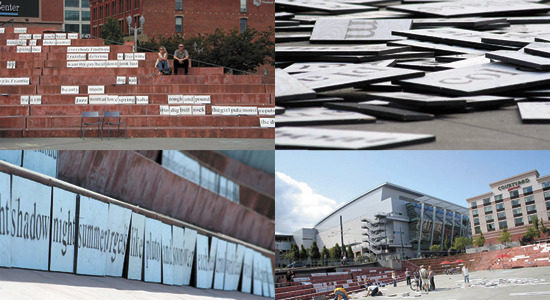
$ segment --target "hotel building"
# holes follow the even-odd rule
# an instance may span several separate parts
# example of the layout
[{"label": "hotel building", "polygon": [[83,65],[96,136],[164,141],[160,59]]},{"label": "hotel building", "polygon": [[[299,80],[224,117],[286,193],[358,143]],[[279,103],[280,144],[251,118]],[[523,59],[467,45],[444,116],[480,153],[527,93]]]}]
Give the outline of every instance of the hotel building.
[{"label": "hotel building", "polygon": [[498,237],[505,227],[511,233],[513,241],[519,240],[523,235],[532,223],[532,218],[536,216],[544,221],[545,225],[549,224],[550,212],[550,175],[540,177],[537,170],[533,170],[489,184],[491,192],[467,199],[471,223],[471,227],[474,237],[482,233],[486,239],[486,244],[494,244],[498,243]]}]

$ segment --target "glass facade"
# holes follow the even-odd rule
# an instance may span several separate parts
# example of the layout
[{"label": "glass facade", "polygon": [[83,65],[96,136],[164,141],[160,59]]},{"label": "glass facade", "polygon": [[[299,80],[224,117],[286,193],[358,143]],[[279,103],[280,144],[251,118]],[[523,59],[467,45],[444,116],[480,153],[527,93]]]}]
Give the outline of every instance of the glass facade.
[{"label": "glass facade", "polygon": [[486,205],[490,205],[490,198],[487,198],[483,199],[483,204]]},{"label": "glass facade", "polygon": [[247,19],[245,18],[241,18],[240,21],[240,31],[241,33],[245,31],[246,31],[247,25]]},{"label": "glass facade", "polygon": [[65,20],[68,21],[80,21],[80,12],[78,11],[69,10],[65,10]]},{"label": "glass facade", "polygon": [[504,212],[499,212],[497,215],[499,220],[507,219],[506,218],[506,213]]},{"label": "glass facade", "polygon": [[175,19],[175,28],[176,32],[180,33],[183,32],[183,17],[179,16],[178,15]]},{"label": "glass facade", "polygon": [[511,199],[518,198],[519,196],[519,191],[517,190],[514,190],[510,191],[510,197]]},{"label": "glass facade", "polygon": [[175,0],[175,10],[183,10],[183,0]]},{"label": "glass facade", "polygon": [[475,209],[476,207],[477,209],[477,202],[472,202],[471,205],[471,207]]},{"label": "glass facade", "polygon": [[534,200],[534,195],[528,195],[530,196],[526,196],[525,199],[525,203],[526,205],[534,203],[535,199]]},{"label": "glass facade", "polygon": [[516,216],[521,216],[522,214],[522,209],[520,208],[516,208],[518,209],[513,209],[513,214],[516,218]]},{"label": "glass facade", "polygon": [[247,12],[247,0],[240,0],[240,12]]},{"label": "glass facade", "polygon": [[523,218],[521,217],[517,217],[519,218],[514,218],[515,227],[516,226],[520,226],[524,225],[523,220]]},{"label": "glass facade", "polygon": [[65,24],[64,27],[66,32],[80,32],[79,24]]},{"label": "glass facade", "polygon": [[523,190],[523,194],[525,195],[529,195],[533,193],[532,186],[528,186],[530,187],[524,187]]},{"label": "glass facade", "polygon": [[495,202],[498,202],[503,200],[503,198],[502,194],[498,194],[500,195],[495,195],[494,198],[495,198]]},{"label": "glass facade", "polygon": [[478,211],[479,210],[475,209],[471,211],[473,212],[472,213],[474,217],[478,216]]},{"label": "glass facade", "polygon": [[497,211],[501,211],[504,210],[504,205],[503,203],[500,203],[496,204],[496,209]]},{"label": "glass facade", "polygon": [[543,182],[542,184],[543,190],[547,190],[550,189],[550,181],[546,181],[548,182]]},{"label": "glass facade", "polygon": [[513,200],[511,201],[512,207],[517,207],[521,206],[521,203],[519,199],[515,199],[517,200]]},{"label": "glass facade", "polygon": [[484,207],[485,214],[489,214],[492,213],[493,209],[492,211],[492,206],[488,206]]},{"label": "glass facade", "polygon": [[532,204],[534,205],[529,205],[526,207],[527,211],[527,215],[528,214],[536,213],[536,205]]},{"label": "glass facade", "polygon": [[65,7],[73,7],[77,8],[81,5],[79,5],[79,0],[65,0]]},{"label": "glass facade", "polygon": [[550,191],[544,191],[544,199],[546,200],[550,200]]},{"label": "glass facade", "polygon": [[507,221],[500,221],[499,224],[499,229],[503,229],[508,227],[507,225]]},{"label": "glass facade", "polygon": [[487,231],[495,231],[495,227],[494,223],[491,223],[487,224]]}]

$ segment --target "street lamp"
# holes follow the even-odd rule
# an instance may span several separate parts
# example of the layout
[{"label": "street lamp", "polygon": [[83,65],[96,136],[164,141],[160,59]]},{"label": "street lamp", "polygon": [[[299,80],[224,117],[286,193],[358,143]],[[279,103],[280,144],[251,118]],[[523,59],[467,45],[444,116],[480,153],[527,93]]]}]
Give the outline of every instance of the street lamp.
[{"label": "street lamp", "polygon": [[143,26],[145,22],[145,20],[144,16],[142,16],[139,18],[140,26],[138,29],[137,24],[138,26],[137,22],[134,22],[134,26],[133,29],[131,25],[132,23],[132,18],[131,16],[127,16],[126,19],[128,26],[128,28],[129,36],[133,31],[134,35],[134,52],[137,52],[137,38],[138,32],[143,32]]}]

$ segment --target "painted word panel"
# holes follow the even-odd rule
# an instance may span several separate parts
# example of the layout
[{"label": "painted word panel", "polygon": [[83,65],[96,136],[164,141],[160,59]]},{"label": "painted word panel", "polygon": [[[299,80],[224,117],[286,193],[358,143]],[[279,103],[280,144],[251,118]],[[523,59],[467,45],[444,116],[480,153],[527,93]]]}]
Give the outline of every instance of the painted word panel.
[{"label": "painted word panel", "polygon": [[197,243],[197,232],[192,229],[186,228],[184,233],[183,256],[183,276],[182,281],[185,286],[190,284],[191,277],[193,270],[193,265],[195,250]]},{"label": "painted word panel", "polygon": [[244,254],[243,267],[242,274],[241,291],[247,293],[251,293],[252,283],[252,272],[253,264],[254,252],[253,250],[249,248],[245,248]]},{"label": "painted word panel", "polygon": [[95,275],[105,276],[105,265],[104,263],[106,255],[104,251],[107,231],[109,207],[108,204],[85,196],[80,196],[79,217],[77,266],[76,270],[78,274]]},{"label": "painted word panel", "polygon": [[173,254],[173,247],[172,226],[167,224],[163,223],[161,228],[162,242],[161,241],[162,247],[162,284],[173,285],[174,283],[174,263],[175,265]]},{"label": "painted word panel", "polygon": [[144,280],[148,282],[161,282],[161,258],[162,236],[162,229],[163,223],[157,220],[146,218],[145,223],[145,239]]},{"label": "painted word panel", "polygon": [[105,246],[106,257],[105,264],[105,275],[112,276],[121,277],[122,275],[127,246],[131,215],[131,210],[114,204],[109,204],[108,223],[108,228],[106,236],[107,240],[108,240]]},{"label": "painted word panel", "polygon": [[196,244],[196,287],[199,288],[204,288],[208,289],[212,288],[212,281],[214,272],[214,268],[216,257],[216,253],[218,241],[217,237],[212,237],[210,245],[209,244],[209,238],[206,236],[197,233]]},{"label": "painted word panel", "polygon": [[[10,216],[11,206],[10,183],[10,175],[5,173],[0,173],[0,266],[7,267],[11,267],[11,230],[13,230],[11,227]],[[20,156],[20,151],[18,151]]]},{"label": "painted word panel", "polygon": [[75,238],[77,230],[76,225],[76,202],[77,194],[55,187],[53,188],[52,211],[52,219],[50,261],[50,271],[67,272],[72,273],[74,270],[74,254],[76,241]]},{"label": "painted word panel", "polygon": [[131,218],[130,239],[128,265],[128,279],[141,280],[142,278],[143,253],[144,249],[145,218],[145,216],[132,212]]},{"label": "painted word panel", "polygon": [[227,242],[223,240],[219,240],[218,242],[216,254],[216,259],[214,277],[214,289],[223,289],[224,285],[224,281],[226,262],[226,256]]}]

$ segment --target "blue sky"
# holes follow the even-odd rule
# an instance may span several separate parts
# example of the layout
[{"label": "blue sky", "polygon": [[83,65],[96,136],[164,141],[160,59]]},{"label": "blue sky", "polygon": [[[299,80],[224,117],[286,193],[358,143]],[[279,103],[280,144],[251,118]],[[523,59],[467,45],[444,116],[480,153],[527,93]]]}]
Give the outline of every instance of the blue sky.
[{"label": "blue sky", "polygon": [[466,198],[489,192],[489,183],[497,181],[517,174],[536,169],[541,176],[550,174],[550,151],[412,151],[293,151],[276,151],[276,232],[288,233],[303,226],[311,226],[338,206],[385,182],[390,182],[464,206]]}]

